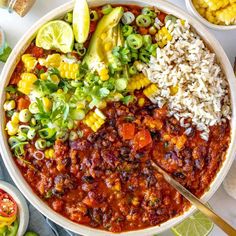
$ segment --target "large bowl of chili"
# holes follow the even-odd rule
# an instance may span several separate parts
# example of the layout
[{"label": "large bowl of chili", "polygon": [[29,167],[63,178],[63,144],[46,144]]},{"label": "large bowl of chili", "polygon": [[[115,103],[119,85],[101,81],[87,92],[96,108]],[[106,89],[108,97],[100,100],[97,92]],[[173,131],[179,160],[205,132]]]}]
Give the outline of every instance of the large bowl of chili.
[{"label": "large bowl of chili", "polygon": [[[236,126],[235,128],[236,120],[235,114],[236,100],[236,83],[234,74],[230,63],[224,51],[218,41],[196,20],[177,7],[165,1],[161,0],[154,2],[150,0],[140,0],[118,1],[114,0],[108,1],[102,0],[96,1],[89,1],[90,7],[100,6],[108,3],[113,4],[135,5],[142,6],[154,6],[162,11],[180,18],[187,20],[208,46],[215,53],[220,64],[228,81],[230,90],[232,114],[230,134],[231,140],[224,160],[214,179],[211,183],[208,190],[201,197],[203,201],[208,201],[218,188],[226,175],[233,161],[236,150],[235,141],[236,143]],[[5,131],[5,116],[0,116],[1,130],[0,136],[1,152],[5,164],[11,176],[18,187],[29,201],[34,206],[47,217],[63,227],[77,233],[85,235],[113,235],[113,232],[108,232],[98,227],[97,229],[81,224],[76,223],[72,221],[51,209],[48,204],[47,204],[38,197],[27,182],[13,159],[11,151],[9,148]],[[29,46],[32,41],[35,37],[39,28],[47,22],[51,20],[60,18],[73,9],[73,2],[69,2],[52,11],[46,15],[31,27],[27,33],[22,37],[13,50],[3,70],[1,77],[2,80],[0,92],[1,106],[1,111],[4,115],[3,106],[5,99],[5,88],[8,84],[11,76],[21,56]],[[150,226],[144,229],[140,228],[131,227],[131,231],[127,227],[127,231],[119,233],[121,235],[149,235],[162,232],[178,223],[192,214],[195,209],[194,207],[190,207],[181,214],[165,221],[159,225],[155,226]],[[145,132],[145,130],[137,133],[136,140],[137,145],[143,147],[144,143],[142,137],[145,137],[146,141],[151,139],[150,134]],[[121,125],[121,133],[123,132],[128,140],[134,129],[129,124]],[[110,107],[110,109],[116,110],[118,107]]]}]

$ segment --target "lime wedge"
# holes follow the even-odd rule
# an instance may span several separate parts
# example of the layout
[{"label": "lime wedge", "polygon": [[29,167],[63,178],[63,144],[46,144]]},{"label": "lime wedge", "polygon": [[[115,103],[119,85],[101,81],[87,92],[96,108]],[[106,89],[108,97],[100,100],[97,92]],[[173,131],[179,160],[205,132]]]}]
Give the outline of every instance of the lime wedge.
[{"label": "lime wedge", "polygon": [[210,233],[213,228],[214,224],[203,214],[199,211],[198,211],[181,223],[177,225],[171,229],[174,234],[174,235],[179,236],[206,236]]},{"label": "lime wedge", "polygon": [[84,43],[87,39],[89,34],[90,26],[90,17],[89,8],[86,0],[76,0],[73,12],[73,29],[75,38],[78,43]]},{"label": "lime wedge", "polygon": [[67,23],[61,20],[54,20],[56,21],[51,21],[42,26],[38,32],[36,38],[36,46],[49,50],[51,49],[60,51],[64,53],[71,52],[73,48],[74,42],[74,38],[73,31],[70,25]]}]

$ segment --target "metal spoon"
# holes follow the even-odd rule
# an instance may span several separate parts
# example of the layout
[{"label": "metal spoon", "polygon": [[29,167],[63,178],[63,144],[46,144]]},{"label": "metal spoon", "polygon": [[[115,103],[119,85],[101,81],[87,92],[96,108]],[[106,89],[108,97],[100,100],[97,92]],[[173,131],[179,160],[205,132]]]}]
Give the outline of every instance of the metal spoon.
[{"label": "metal spoon", "polygon": [[217,225],[227,234],[230,236],[236,236],[236,230],[223,219],[207,206],[199,199],[196,197],[189,191],[178,182],[172,178],[169,174],[158,165],[152,161],[151,160],[152,167],[158,171],[158,172],[162,174],[165,180],[188,200],[204,214],[210,219]]}]

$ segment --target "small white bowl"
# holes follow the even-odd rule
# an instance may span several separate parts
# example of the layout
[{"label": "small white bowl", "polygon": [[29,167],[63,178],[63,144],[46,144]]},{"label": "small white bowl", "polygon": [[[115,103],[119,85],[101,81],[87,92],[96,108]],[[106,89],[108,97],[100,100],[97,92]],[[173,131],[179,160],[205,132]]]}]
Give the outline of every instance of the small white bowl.
[{"label": "small white bowl", "polygon": [[236,29],[236,25],[217,25],[210,22],[200,15],[199,13],[194,6],[192,2],[192,0],[185,0],[186,6],[189,12],[193,15],[202,23],[206,25],[206,26],[215,30],[232,30]]},{"label": "small white bowl", "polygon": [[28,206],[25,199],[21,193],[17,188],[10,184],[4,181],[1,181],[0,179],[0,189],[4,190],[7,193],[14,199],[17,204],[18,209],[18,213],[19,225],[17,236],[23,236],[28,226],[29,218],[29,213]]}]

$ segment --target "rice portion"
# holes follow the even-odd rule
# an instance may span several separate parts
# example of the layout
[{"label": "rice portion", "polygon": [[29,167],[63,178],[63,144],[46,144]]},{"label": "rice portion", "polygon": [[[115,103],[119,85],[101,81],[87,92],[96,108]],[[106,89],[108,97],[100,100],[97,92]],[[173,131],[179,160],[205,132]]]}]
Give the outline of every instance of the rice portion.
[{"label": "rice portion", "polygon": [[[190,26],[187,22],[183,23],[178,19],[174,25],[169,21],[165,24],[173,38],[164,48],[157,48],[157,57],[152,57],[148,66],[144,67],[143,71],[153,83],[157,84],[159,90],[151,100],[156,103],[162,108],[166,103],[169,108],[169,116],[173,116],[180,121],[181,126],[186,127],[186,133],[190,125],[186,120],[191,117],[192,124],[196,126],[198,130],[202,131],[201,136],[204,140],[208,140],[209,136],[209,127],[223,122],[227,119],[230,119],[231,113],[229,90],[227,81],[219,65],[217,64],[215,54],[210,52],[196,33],[191,30]],[[171,94],[172,88],[176,88],[177,92],[175,94]]]}]

